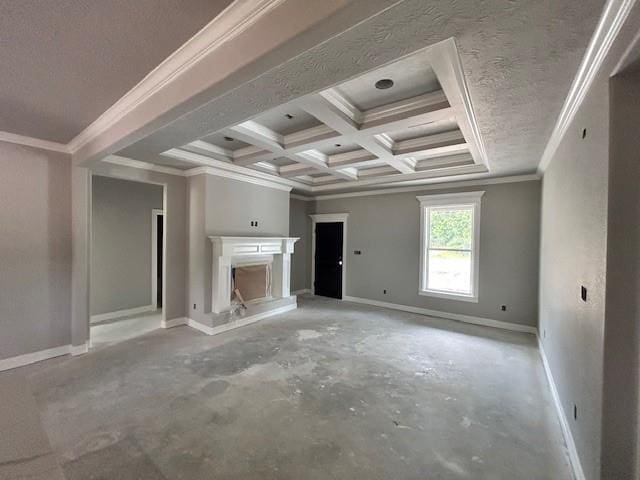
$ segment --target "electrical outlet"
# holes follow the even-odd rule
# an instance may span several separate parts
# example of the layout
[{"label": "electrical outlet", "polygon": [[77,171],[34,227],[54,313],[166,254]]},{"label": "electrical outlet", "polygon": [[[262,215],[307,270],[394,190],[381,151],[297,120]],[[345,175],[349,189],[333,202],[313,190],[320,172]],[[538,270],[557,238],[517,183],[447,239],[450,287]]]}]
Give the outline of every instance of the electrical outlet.
[{"label": "electrical outlet", "polygon": [[505,311],[507,310],[507,306],[505,305],[501,305],[500,309],[502,310],[500,311]]},{"label": "electrical outlet", "polygon": [[193,309],[196,310],[196,304],[194,302],[193,306]]},{"label": "electrical outlet", "polygon": [[387,290],[385,288],[383,291],[383,294],[387,294]]}]

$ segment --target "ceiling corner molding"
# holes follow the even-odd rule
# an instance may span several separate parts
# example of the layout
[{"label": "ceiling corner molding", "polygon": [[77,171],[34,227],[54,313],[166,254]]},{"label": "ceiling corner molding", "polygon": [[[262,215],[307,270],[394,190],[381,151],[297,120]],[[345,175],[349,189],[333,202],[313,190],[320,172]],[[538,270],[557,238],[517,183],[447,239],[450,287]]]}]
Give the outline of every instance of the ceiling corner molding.
[{"label": "ceiling corner molding", "polygon": [[102,162],[113,164],[115,165],[161,173],[177,176],[186,176],[184,171],[174,168],[150,163],[136,160],[116,155],[109,155],[102,160]]},{"label": "ceiling corner molding", "polygon": [[542,175],[551,161],[594,80],[600,70],[613,43],[621,29],[635,3],[635,0],[608,0],[603,13],[598,23],[564,103],[561,111],[542,156],[537,171]]},{"label": "ceiling corner molding", "polygon": [[0,141],[10,143],[32,147],[56,152],[69,154],[70,152],[67,146],[63,144],[31,137],[0,131]]},{"label": "ceiling corner molding", "polygon": [[236,0],[189,40],[167,58],[148,74],[134,87],[68,143],[68,150],[72,153],[76,152],[99,134],[120,120],[127,114],[184,72],[188,70],[203,57],[239,35],[254,24],[273,9],[282,4],[286,0]]},{"label": "ceiling corner molding", "polygon": [[291,194],[289,198],[294,199],[302,201],[313,201],[314,199],[313,197],[309,197],[301,195],[293,194]]}]

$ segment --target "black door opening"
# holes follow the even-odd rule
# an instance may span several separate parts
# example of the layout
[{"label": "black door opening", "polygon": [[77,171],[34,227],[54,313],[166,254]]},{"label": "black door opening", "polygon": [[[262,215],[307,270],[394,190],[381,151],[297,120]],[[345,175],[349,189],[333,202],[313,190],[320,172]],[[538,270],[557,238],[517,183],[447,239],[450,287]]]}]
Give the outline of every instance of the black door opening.
[{"label": "black door opening", "polygon": [[344,224],[341,222],[332,222],[328,223],[317,223],[315,234],[315,268],[314,291],[316,295],[342,299],[343,230]]},{"label": "black door opening", "polygon": [[156,251],[157,259],[156,257],[157,267],[156,271],[157,281],[157,290],[156,294],[157,304],[157,308],[162,308],[162,293],[163,287],[162,282],[163,274],[162,276],[163,268],[163,215],[157,215],[157,246]]}]

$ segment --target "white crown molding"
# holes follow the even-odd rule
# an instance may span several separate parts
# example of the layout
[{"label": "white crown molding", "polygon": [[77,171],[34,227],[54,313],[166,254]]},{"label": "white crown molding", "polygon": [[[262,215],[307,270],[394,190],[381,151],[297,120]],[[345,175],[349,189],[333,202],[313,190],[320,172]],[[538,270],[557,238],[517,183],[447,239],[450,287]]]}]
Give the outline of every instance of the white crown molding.
[{"label": "white crown molding", "polygon": [[554,128],[541,158],[537,171],[543,174],[551,161],[595,78],[599,72],[612,45],[634,4],[636,0],[608,0],[595,32],[591,39],[578,71],[574,79]]},{"label": "white crown molding", "polygon": [[541,177],[536,174],[525,175],[491,178],[453,182],[447,182],[408,187],[393,188],[372,190],[334,194],[322,195],[311,197],[301,197],[316,201],[329,200],[354,197],[382,195],[433,190],[461,188],[476,186],[523,182],[534,181],[539,181]]},{"label": "white crown molding", "polygon": [[291,191],[292,187],[256,177],[251,177],[241,173],[204,166],[189,170],[186,172],[186,176],[189,177],[203,174],[216,176],[230,179],[265,187],[287,192]]},{"label": "white crown molding", "polygon": [[6,132],[0,132],[0,141],[24,145],[47,150],[73,154],[97,136],[115,124],[137,107],[196,64],[199,60],[229,41],[241,34],[275,8],[287,0],[235,0],[209,23],[149,73],[137,84],[67,144],[63,144],[35,138],[18,135]]},{"label": "white crown molding", "polygon": [[167,58],[105,112],[68,143],[69,149],[73,154],[99,134],[110,127],[177,77],[188,70],[202,58],[242,33],[273,9],[284,2],[284,0],[237,0],[232,3],[215,18],[195,35]]},{"label": "white crown molding", "polygon": [[230,163],[219,161],[203,155],[179,149],[171,149],[161,155],[201,165],[202,166],[185,171],[184,175],[188,177],[204,173],[216,175],[256,184],[280,189],[289,191],[293,188],[305,190],[310,189],[307,185],[288,179],[255,170],[253,170]]},{"label": "white crown molding", "polygon": [[308,197],[300,195],[295,194],[291,194],[289,198],[294,199],[302,201],[312,201],[315,199],[312,197]]},{"label": "white crown molding", "polygon": [[40,139],[21,135],[13,134],[8,132],[0,131],[0,141],[26,146],[62,153],[70,154],[69,146],[59,143]]},{"label": "white crown molding", "polygon": [[167,174],[177,176],[186,176],[185,171],[170,167],[150,163],[136,160],[125,157],[114,155],[110,155],[102,160],[103,162],[121,166]]}]

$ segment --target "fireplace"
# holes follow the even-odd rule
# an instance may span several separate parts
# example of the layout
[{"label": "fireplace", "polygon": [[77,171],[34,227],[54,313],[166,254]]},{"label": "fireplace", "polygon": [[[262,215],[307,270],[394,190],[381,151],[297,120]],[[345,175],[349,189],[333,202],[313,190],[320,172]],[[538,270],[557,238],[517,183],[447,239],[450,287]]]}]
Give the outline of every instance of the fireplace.
[{"label": "fireplace", "polygon": [[269,308],[268,301],[288,299],[295,303],[295,298],[290,295],[290,277],[291,255],[294,249],[294,245],[298,238],[282,237],[245,237],[215,236],[210,238],[213,250],[212,261],[212,293],[211,310],[213,314],[222,314],[231,310],[233,304],[239,300],[233,291],[238,289],[246,305],[261,304],[261,311]]},{"label": "fireplace", "polygon": [[256,264],[243,264],[232,266],[231,283],[231,302],[250,303],[255,303],[272,298],[271,285],[271,263],[260,263]]}]

